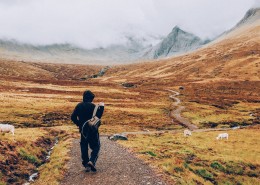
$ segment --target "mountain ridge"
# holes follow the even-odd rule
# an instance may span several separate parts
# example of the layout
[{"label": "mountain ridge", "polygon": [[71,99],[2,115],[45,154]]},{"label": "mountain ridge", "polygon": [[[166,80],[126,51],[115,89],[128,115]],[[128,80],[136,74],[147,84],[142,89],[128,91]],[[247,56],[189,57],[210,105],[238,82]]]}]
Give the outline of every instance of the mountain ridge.
[{"label": "mountain ridge", "polygon": [[[177,26],[175,26],[167,37],[153,38],[158,41],[156,42],[164,46],[160,46],[157,44],[154,45],[147,43],[145,39],[138,39],[133,37],[127,36],[126,38],[127,42],[125,44],[111,45],[107,47],[103,47],[91,49],[85,49],[69,43],[58,44],[44,45],[35,45],[24,43],[19,42],[15,40],[0,40],[0,53],[2,56],[2,58],[15,60],[32,61],[42,62],[61,63],[98,64],[102,65],[117,64],[133,63],[137,62],[141,60],[151,60],[159,58],[167,57],[182,53],[198,48],[202,44],[197,44],[196,47],[187,47],[181,43],[180,39],[185,39],[185,35],[179,38],[179,34],[186,35],[186,37],[197,40],[201,43],[200,38],[194,35],[189,33],[182,30]],[[174,41],[173,37],[176,37],[178,42],[175,43],[170,41]],[[165,45],[167,45],[166,50],[166,54],[164,53]],[[185,41],[186,43],[190,44],[189,42]]]}]

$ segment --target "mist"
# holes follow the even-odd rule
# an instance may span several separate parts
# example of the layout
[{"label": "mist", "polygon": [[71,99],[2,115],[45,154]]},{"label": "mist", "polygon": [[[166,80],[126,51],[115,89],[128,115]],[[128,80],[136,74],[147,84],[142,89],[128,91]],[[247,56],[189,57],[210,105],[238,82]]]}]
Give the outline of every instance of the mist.
[{"label": "mist", "polygon": [[183,1],[175,0],[114,0],[37,0],[0,0],[0,22],[1,26],[0,33],[0,39],[14,39],[21,42],[39,45],[43,45],[69,43],[88,49],[102,47],[106,47],[115,44],[125,44],[127,41],[127,37],[134,37],[138,39],[145,39],[147,43],[155,43],[158,37],[166,36],[171,30],[176,25],[187,31],[195,34],[204,39],[215,37],[233,26],[243,17],[247,10],[253,7],[260,6],[260,1],[248,0],[181,0]]},{"label": "mist", "polygon": [[260,0],[255,0],[253,7],[254,8],[259,8],[260,6]]}]

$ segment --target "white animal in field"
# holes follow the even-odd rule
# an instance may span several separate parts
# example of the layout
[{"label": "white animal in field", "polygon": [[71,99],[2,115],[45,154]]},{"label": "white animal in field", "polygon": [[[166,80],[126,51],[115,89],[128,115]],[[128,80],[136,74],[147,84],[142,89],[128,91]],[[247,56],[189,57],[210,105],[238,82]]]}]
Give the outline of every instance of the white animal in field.
[{"label": "white animal in field", "polygon": [[226,138],[228,140],[229,135],[227,134],[229,133],[223,133],[219,134],[216,138],[217,140]]},{"label": "white animal in field", "polygon": [[187,136],[191,136],[192,134],[190,130],[184,130],[184,136],[186,137]]},{"label": "white animal in field", "polygon": [[11,132],[14,136],[14,133],[15,129],[13,125],[5,124],[0,124],[0,132],[4,132],[2,133],[7,132]]}]

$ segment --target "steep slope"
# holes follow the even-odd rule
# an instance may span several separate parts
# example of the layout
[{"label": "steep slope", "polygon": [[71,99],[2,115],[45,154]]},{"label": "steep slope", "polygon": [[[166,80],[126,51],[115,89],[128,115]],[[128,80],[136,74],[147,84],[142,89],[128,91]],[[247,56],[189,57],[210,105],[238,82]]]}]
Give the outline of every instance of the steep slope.
[{"label": "steep slope", "polygon": [[244,17],[235,27],[236,28],[245,24],[248,24],[253,23],[258,20],[260,19],[260,8],[253,8],[249,10]]},{"label": "steep slope", "polygon": [[254,14],[246,13],[251,15],[249,19],[244,20],[243,23],[239,26],[207,46],[189,54],[156,62],[122,66],[117,67],[110,71],[111,76],[119,75],[122,80],[127,77],[132,77],[133,79],[137,79],[141,77],[154,78],[159,79],[163,82],[167,83],[167,81],[178,80],[192,81],[227,80],[241,80],[260,81],[260,25],[259,14],[260,10],[258,8]]},{"label": "steep slope", "polygon": [[173,28],[172,32],[157,45],[151,49],[151,51],[146,54],[149,58],[154,59],[166,57],[184,53],[190,51],[194,50],[202,46],[203,45],[209,41],[204,41],[198,37],[193,34],[184,31],[177,26]]}]

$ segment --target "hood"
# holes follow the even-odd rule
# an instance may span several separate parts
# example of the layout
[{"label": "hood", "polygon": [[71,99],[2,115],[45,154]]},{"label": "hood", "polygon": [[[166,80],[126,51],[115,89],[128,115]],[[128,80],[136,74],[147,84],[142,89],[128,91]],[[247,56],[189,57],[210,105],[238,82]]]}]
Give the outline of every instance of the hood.
[{"label": "hood", "polygon": [[84,92],[83,95],[83,102],[92,102],[95,96],[90,90],[88,90]]}]

